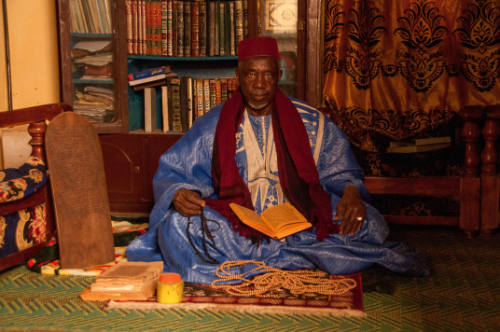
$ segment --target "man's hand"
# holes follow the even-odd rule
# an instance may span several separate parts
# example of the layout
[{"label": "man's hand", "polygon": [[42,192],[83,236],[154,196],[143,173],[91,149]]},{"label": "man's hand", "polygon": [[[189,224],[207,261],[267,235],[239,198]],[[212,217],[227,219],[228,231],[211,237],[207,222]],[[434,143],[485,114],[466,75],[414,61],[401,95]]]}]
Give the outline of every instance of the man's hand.
[{"label": "man's hand", "polygon": [[198,193],[190,190],[184,189],[179,189],[174,195],[172,203],[175,209],[183,216],[187,217],[195,215],[200,215],[204,206],[205,206],[205,202]]},{"label": "man's hand", "polygon": [[340,233],[344,235],[352,235],[361,229],[364,220],[366,216],[366,207],[356,187],[352,186],[348,186],[344,188],[344,193],[336,208],[336,215],[333,220],[341,220]]}]

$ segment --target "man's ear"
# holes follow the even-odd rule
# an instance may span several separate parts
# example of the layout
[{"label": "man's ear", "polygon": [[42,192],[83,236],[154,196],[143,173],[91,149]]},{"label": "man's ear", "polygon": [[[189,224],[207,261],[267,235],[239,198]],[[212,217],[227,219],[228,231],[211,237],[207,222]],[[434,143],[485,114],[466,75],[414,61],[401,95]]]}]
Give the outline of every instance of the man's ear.
[{"label": "man's ear", "polygon": [[239,69],[238,66],[235,70],[236,79],[239,81]]},{"label": "man's ear", "polygon": [[278,81],[280,81],[282,77],[283,72],[282,69],[279,69],[278,76]]}]

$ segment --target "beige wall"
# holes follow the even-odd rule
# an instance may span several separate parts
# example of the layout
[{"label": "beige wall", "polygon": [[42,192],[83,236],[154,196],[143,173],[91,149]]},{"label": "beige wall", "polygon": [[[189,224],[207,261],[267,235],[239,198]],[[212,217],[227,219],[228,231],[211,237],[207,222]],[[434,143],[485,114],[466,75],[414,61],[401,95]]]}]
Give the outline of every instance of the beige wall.
[{"label": "beige wall", "polygon": [[[59,86],[58,54],[55,0],[6,0],[7,6],[11,71],[12,107],[15,109],[60,101]],[[6,130],[1,132],[2,140],[0,158],[0,167],[8,167],[16,165],[29,151],[26,147],[26,139],[22,136],[25,131],[23,128]],[[5,43],[3,24],[3,9],[0,2],[0,111],[8,111],[8,96],[6,72]]]},{"label": "beige wall", "polygon": [[[7,7],[9,31],[11,62],[13,109],[55,102],[59,102],[59,82],[57,36],[55,5],[55,0],[7,0]],[[6,90],[6,82],[3,74],[2,81],[2,90]],[[2,105],[7,102],[2,100]]]}]

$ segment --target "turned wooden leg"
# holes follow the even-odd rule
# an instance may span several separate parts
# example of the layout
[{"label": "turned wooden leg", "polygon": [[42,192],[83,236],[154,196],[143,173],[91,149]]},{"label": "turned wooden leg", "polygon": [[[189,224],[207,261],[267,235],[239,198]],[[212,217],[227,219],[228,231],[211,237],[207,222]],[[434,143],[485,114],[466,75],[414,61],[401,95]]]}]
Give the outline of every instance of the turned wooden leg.
[{"label": "turned wooden leg", "polygon": [[500,106],[486,108],[486,118],[483,130],[484,146],[481,155],[481,234],[485,235],[492,234],[499,224],[499,189],[496,164],[498,158],[498,154],[496,150],[496,141],[500,133],[498,122],[500,118]]},{"label": "turned wooden leg", "polygon": [[464,168],[464,175],[461,179],[460,194],[460,209],[459,226],[465,233],[467,237],[472,237],[476,234],[480,227],[480,190],[481,184],[478,175],[478,170],[480,159],[478,147],[480,132],[478,123],[482,116],[482,109],[478,107],[465,107],[460,113],[464,120],[464,124],[462,128],[462,138],[465,143]]}]

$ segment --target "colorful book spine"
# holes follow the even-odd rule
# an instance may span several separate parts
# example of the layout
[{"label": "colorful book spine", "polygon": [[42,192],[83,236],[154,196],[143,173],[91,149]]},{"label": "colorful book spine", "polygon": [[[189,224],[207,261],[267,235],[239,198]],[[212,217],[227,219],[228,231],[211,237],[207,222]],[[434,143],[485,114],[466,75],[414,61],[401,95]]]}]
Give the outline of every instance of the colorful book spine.
[{"label": "colorful book spine", "polygon": [[128,80],[130,81],[144,78],[167,73],[171,71],[171,70],[170,66],[159,66],[161,67],[157,67],[151,68],[137,72],[128,74]]}]

